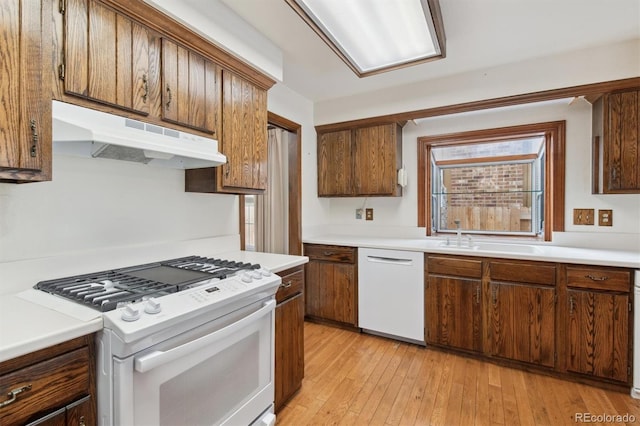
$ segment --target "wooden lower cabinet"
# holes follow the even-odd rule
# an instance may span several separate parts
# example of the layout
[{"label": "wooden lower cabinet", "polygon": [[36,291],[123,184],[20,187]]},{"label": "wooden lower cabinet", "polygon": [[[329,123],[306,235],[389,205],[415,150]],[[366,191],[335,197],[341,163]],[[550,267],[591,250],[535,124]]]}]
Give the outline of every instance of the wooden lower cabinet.
[{"label": "wooden lower cabinet", "polygon": [[281,272],[282,284],[276,295],[277,304],[275,313],[275,412],[279,411],[301,386],[304,375],[304,269],[302,266]]},{"label": "wooden lower cabinet", "polygon": [[311,244],[304,244],[305,255],[309,257],[309,262],[306,266],[305,297],[305,315],[310,318],[332,322],[356,328],[358,316],[357,311],[357,249],[352,247],[330,246]]},{"label": "wooden lower cabinet", "polygon": [[490,344],[491,356],[515,360],[546,367],[554,367],[556,356],[556,318],[555,314],[556,292],[556,265],[551,263],[493,259],[488,261],[488,270],[487,274],[490,298],[487,311],[490,335]]},{"label": "wooden lower cabinet", "polygon": [[0,363],[0,393],[4,396],[3,401],[9,400],[12,393],[16,395],[15,401],[0,407],[0,425],[25,424],[48,425],[96,425],[95,376],[95,357],[93,336],[84,336],[52,347]]},{"label": "wooden lower cabinet", "polygon": [[631,377],[631,309],[631,272],[627,270],[604,268],[587,268],[579,266],[568,266],[567,271],[567,291],[566,324],[568,347],[566,358],[566,367],[568,371],[616,381],[629,384]]},{"label": "wooden lower cabinet", "polygon": [[425,340],[427,344],[440,345],[469,351],[482,352],[482,268],[482,260],[428,256],[425,263],[426,274],[425,291]]},{"label": "wooden lower cabinet", "polygon": [[554,367],[555,355],[555,288],[550,287],[505,283],[491,283],[490,288],[491,298],[490,307],[491,355],[503,358],[525,362],[548,367]]},{"label": "wooden lower cabinet", "polygon": [[527,368],[536,368],[564,377],[569,377],[590,383],[622,388],[631,384],[632,370],[633,301],[632,270],[627,268],[565,264],[546,262],[428,254],[425,260],[425,339],[428,345],[449,348]]}]

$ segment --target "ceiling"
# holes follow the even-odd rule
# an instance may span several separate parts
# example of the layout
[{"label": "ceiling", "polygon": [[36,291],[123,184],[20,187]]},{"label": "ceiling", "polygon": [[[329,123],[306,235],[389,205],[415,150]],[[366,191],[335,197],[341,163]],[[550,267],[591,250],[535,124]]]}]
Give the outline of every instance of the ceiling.
[{"label": "ceiling", "polygon": [[[359,79],[320,39],[283,0],[220,0],[279,47],[283,53],[285,85],[312,101],[324,100],[467,72],[578,50],[640,38],[640,1],[633,0],[440,0],[442,14],[446,36],[446,59],[439,60]],[[207,3],[196,0],[182,0],[194,7]],[[326,0],[334,2],[338,8],[343,0]],[[374,0],[379,1],[403,1],[399,0]]]}]

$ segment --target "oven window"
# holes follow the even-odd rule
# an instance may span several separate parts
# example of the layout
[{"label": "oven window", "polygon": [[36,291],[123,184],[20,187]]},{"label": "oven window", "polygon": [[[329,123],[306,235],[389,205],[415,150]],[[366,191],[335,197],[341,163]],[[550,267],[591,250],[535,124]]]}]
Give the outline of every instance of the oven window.
[{"label": "oven window", "polygon": [[183,372],[160,386],[160,425],[202,425],[213,424],[225,419],[229,414],[229,410],[245,402],[259,387],[259,337],[257,332],[237,342],[233,346],[198,364]]}]

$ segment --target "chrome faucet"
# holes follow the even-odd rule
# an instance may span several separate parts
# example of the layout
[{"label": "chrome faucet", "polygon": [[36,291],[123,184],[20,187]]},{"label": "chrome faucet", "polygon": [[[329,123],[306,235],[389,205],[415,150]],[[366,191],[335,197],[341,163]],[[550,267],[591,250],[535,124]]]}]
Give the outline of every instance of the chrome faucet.
[{"label": "chrome faucet", "polygon": [[457,246],[460,247],[461,245],[461,240],[462,236],[461,232],[460,221],[461,220],[457,219],[453,221],[456,225],[457,231],[456,229],[457,237]]}]

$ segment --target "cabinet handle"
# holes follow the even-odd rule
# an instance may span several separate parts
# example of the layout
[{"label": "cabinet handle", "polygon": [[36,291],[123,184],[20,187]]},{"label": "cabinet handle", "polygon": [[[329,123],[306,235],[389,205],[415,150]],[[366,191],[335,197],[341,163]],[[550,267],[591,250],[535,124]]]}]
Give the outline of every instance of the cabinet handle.
[{"label": "cabinet handle", "polygon": [[36,157],[38,140],[38,136],[36,123],[37,122],[33,119],[30,120],[30,125],[32,136],[32,144],[30,152],[30,156],[32,157]]},{"label": "cabinet handle", "polygon": [[144,93],[142,97],[143,102],[146,103],[148,98],[148,78],[146,73],[145,72],[142,76],[143,87]]},{"label": "cabinet handle", "polygon": [[497,303],[497,287],[492,287],[492,299],[493,305],[496,305]]},{"label": "cabinet handle", "polygon": [[324,251],[323,254],[325,256],[332,256],[336,253],[334,252],[328,251]]},{"label": "cabinet handle", "polygon": [[590,275],[585,275],[585,278],[591,279],[593,281],[604,281],[608,280],[609,277],[607,276],[600,276],[600,277],[589,274]]},{"label": "cabinet handle", "polygon": [[575,305],[574,297],[572,296],[571,295],[569,299],[570,315],[573,315],[574,311]]},{"label": "cabinet handle", "polygon": [[81,416],[79,419],[79,426],[86,426],[85,417],[86,416]]},{"label": "cabinet handle", "polygon": [[230,173],[230,167],[228,163],[227,162],[224,166],[225,172],[225,177],[228,178]]},{"label": "cabinet handle", "polygon": [[170,88],[167,84],[166,89],[167,97],[166,108],[168,109],[171,103],[172,99],[172,93]]},{"label": "cabinet handle", "polygon": [[283,283],[279,286],[282,288],[287,288],[291,287],[292,283],[292,281],[290,280],[285,283]]},{"label": "cabinet handle", "polygon": [[477,285],[476,288],[476,304],[480,304],[480,285]]},{"label": "cabinet handle", "polygon": [[9,405],[17,400],[17,395],[21,393],[26,391],[31,390],[32,386],[33,385],[29,384],[28,385],[18,388],[11,390],[7,395],[10,399],[7,400],[0,403],[0,408],[4,407],[8,405]]}]

